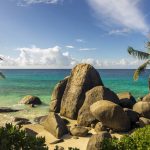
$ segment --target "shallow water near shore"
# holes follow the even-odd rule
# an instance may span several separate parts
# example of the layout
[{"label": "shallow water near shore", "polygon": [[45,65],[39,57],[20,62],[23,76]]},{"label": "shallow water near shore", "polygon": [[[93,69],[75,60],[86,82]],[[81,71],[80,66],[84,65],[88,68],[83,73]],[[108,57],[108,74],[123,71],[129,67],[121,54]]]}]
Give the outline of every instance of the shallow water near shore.
[{"label": "shallow water near shore", "polygon": [[[71,70],[63,69],[59,70],[53,69],[47,70],[49,69],[39,70],[18,70],[12,69],[14,70],[2,70],[2,72],[6,75],[6,79],[4,80],[0,80],[0,107],[7,106],[19,109],[23,109],[22,111],[14,113],[2,114],[4,116],[5,114],[4,120],[11,120],[14,116],[18,116],[27,118],[32,119],[38,116],[44,115],[48,113],[48,111],[50,100],[50,96],[55,85],[61,80],[65,77],[69,75]],[[137,98],[144,95],[148,93],[148,77],[150,73],[150,70],[147,70],[144,75],[143,73],[142,75],[138,81],[139,82],[134,82],[133,79],[133,74],[134,70],[122,69],[100,69],[102,70],[98,70],[103,81],[105,86],[109,88],[117,93],[119,92],[128,91],[130,92]],[[27,95],[34,95],[40,97],[40,98],[44,104],[41,106],[34,108],[32,108],[22,105],[19,104],[20,99]],[[1,123],[3,119],[1,118]]]}]

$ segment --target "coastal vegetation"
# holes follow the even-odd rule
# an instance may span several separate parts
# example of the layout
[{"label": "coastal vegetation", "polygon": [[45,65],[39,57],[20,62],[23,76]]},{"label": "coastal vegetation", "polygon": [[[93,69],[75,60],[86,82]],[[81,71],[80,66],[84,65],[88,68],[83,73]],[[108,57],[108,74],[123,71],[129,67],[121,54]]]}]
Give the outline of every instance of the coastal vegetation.
[{"label": "coastal vegetation", "polygon": [[133,132],[131,135],[127,135],[123,136],[120,140],[115,138],[113,139],[105,139],[103,142],[102,146],[102,150],[115,150],[113,149],[118,150],[149,150],[150,148],[150,125],[143,128],[140,128]]},{"label": "coastal vegetation", "polygon": [[21,126],[14,126],[11,124],[6,124],[5,127],[1,127],[0,130],[0,150],[21,150],[19,149],[26,150],[48,150],[45,143],[45,138],[39,137],[36,138],[36,137],[29,134],[23,130],[21,130]]},{"label": "coastal vegetation", "polygon": [[[138,50],[133,49],[135,48],[129,47],[128,48],[128,53],[134,57],[138,58],[140,60],[144,60],[145,62],[136,69],[134,73],[133,78],[134,80],[138,80],[139,77],[141,73],[145,71],[145,70],[150,64],[150,42],[147,42],[146,45],[147,52],[140,51]],[[150,77],[149,79],[149,90],[150,88]]]}]

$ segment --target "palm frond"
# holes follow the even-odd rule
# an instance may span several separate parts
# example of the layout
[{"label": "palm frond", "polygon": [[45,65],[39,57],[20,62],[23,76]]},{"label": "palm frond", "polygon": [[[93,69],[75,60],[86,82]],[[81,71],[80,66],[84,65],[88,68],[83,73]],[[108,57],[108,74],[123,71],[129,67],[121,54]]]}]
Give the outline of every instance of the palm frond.
[{"label": "palm frond", "polygon": [[138,68],[134,73],[133,78],[135,81],[138,80],[140,74],[145,71],[146,67],[150,64],[150,61],[149,60],[143,64],[139,67]]},{"label": "palm frond", "polygon": [[129,54],[142,60],[147,59],[149,59],[150,58],[150,54],[148,53],[136,50],[135,51],[132,47],[128,47],[128,52]]},{"label": "palm frond", "polygon": [[4,79],[6,78],[4,74],[1,72],[0,71],[0,76],[3,80]]}]

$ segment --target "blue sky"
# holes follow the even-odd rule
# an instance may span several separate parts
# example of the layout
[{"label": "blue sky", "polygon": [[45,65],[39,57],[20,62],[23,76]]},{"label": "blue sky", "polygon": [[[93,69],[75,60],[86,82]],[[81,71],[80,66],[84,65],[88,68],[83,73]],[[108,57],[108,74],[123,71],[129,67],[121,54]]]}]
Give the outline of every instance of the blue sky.
[{"label": "blue sky", "polygon": [[119,2],[116,0],[0,0],[0,56],[4,58],[4,62],[0,62],[0,67],[3,68],[71,68],[76,64],[82,62],[90,63],[97,68],[134,68],[141,63],[127,54],[127,47],[132,46],[137,49],[144,50],[144,43],[148,40],[150,13],[148,6],[150,5],[150,0],[120,0]]}]

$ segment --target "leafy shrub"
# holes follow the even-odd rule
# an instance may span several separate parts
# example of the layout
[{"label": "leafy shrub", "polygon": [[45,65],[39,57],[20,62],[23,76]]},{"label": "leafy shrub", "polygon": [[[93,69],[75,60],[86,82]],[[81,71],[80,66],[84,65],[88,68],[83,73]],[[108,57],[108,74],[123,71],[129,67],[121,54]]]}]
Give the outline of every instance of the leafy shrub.
[{"label": "leafy shrub", "polygon": [[[70,147],[68,147],[68,150],[79,150],[81,149]],[[59,148],[60,147],[56,145],[54,150],[58,150]]]},{"label": "leafy shrub", "polygon": [[11,124],[6,124],[5,127],[1,127],[0,130],[0,150],[48,150],[45,143],[45,138],[32,136],[28,134],[23,130],[21,130],[21,126],[14,126]]},{"label": "leafy shrub", "polygon": [[102,150],[150,150],[150,126],[146,126],[146,127],[138,129],[132,134],[129,136],[130,135],[123,136],[120,140],[116,139],[105,139],[103,142]]}]

